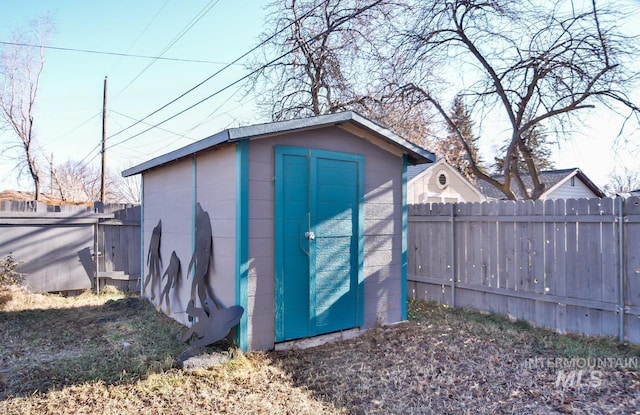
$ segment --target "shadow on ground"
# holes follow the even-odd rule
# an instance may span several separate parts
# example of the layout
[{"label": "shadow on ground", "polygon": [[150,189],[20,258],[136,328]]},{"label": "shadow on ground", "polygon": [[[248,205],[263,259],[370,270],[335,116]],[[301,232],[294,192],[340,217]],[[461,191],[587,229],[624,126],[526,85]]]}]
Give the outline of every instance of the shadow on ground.
[{"label": "shadow on ground", "polygon": [[71,385],[100,380],[108,384],[133,382],[148,374],[173,366],[175,358],[186,347],[176,339],[183,327],[155,310],[149,303],[136,297],[128,297],[123,299],[107,300],[103,305],[0,312],[0,363],[0,400],[12,396],[27,396],[37,392],[45,392]]}]

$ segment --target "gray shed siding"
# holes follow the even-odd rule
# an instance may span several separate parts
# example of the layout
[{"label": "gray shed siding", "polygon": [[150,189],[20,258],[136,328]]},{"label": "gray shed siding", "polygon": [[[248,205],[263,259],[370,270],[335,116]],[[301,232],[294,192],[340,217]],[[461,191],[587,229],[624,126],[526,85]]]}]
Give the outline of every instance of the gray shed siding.
[{"label": "gray shed siding", "polygon": [[274,301],[275,297],[274,252],[274,203],[275,145],[282,145],[361,154],[365,156],[365,200],[364,293],[364,324],[367,329],[377,325],[401,320],[401,254],[402,216],[401,201],[402,197],[401,168],[402,159],[342,129],[333,127],[323,129],[306,131],[251,141],[249,148],[249,243],[248,320],[248,349],[270,349],[274,347],[275,320]]},{"label": "gray shed siding", "polygon": [[[213,240],[213,258],[210,269],[210,282],[217,299],[227,306],[235,305],[235,169],[234,146],[229,146],[215,152],[203,153],[194,158],[184,159],[158,169],[153,169],[144,173],[144,246],[143,253],[145,261],[144,272],[145,278],[149,271],[147,256],[153,228],[162,220],[161,254],[163,262],[162,270],[166,270],[172,251],[176,251],[181,263],[181,279],[171,299],[171,317],[183,324],[189,325],[188,316],[185,311],[191,294],[191,279],[187,271],[192,252],[194,201],[200,203],[202,207],[210,216]],[[156,285],[155,290],[157,305],[160,286]],[[149,298],[150,290],[144,294]]]},{"label": "gray shed siding", "polygon": [[[196,162],[196,200],[210,216],[213,240],[213,258],[210,269],[210,283],[216,297],[225,307],[236,305],[235,282],[235,237],[236,205],[235,182],[236,178],[235,161],[235,145],[230,145],[222,148],[217,151],[198,155]],[[188,266],[189,255],[184,266]],[[187,284],[190,290],[191,281]]]},{"label": "gray shed siding", "polygon": [[[162,230],[160,248],[163,272],[167,267],[172,251],[176,252],[181,261],[183,282],[186,277],[186,269],[191,253],[191,220],[193,208],[191,202],[192,198],[191,183],[191,160],[183,160],[161,169],[148,171],[143,176],[143,232],[144,282],[148,278],[149,272],[148,253],[152,232],[158,221],[162,220]],[[180,283],[172,297],[172,317],[183,324],[188,324],[188,317],[185,311],[189,291]],[[147,289],[144,294],[149,299],[152,289],[155,294],[155,300],[154,305],[158,303],[161,286],[158,284]]]}]

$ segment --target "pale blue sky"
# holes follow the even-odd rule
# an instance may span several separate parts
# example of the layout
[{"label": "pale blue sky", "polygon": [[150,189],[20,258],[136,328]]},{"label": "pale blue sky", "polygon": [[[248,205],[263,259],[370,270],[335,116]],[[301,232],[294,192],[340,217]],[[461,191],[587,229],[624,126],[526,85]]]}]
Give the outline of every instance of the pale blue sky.
[{"label": "pale blue sky", "polygon": [[[101,136],[101,116],[103,80],[108,75],[108,135],[114,134],[134,122],[126,117],[141,118],[180,95],[256,45],[263,26],[266,1],[202,0],[114,1],[102,2],[46,0],[23,1],[3,0],[0,18],[0,41],[9,40],[9,32],[19,26],[27,26],[32,18],[49,12],[56,26],[48,43],[55,47],[95,50],[153,56],[157,56],[186,29],[201,11],[209,9],[202,18],[161,56],[166,57],[207,61],[220,63],[177,62],[54,50],[46,50],[46,61],[37,104],[36,130],[39,143],[49,155],[53,153],[55,163],[93,157]],[[197,140],[227,127],[256,121],[251,100],[239,103],[242,93],[231,96],[238,89],[234,87],[161,127]],[[193,141],[164,131],[153,131],[107,150],[109,165],[121,169],[187,144]],[[247,71],[240,65],[235,65],[147,121],[156,123],[198,101],[243,76]],[[0,189],[15,188],[14,177],[4,159],[0,165]],[[116,143],[145,128],[141,125],[109,140]],[[29,188],[29,179],[24,179],[20,184]],[[192,131],[188,130],[204,121],[203,125]],[[99,156],[92,160],[98,166]]]},{"label": "pale blue sky", "polygon": [[[84,159],[99,167],[99,158],[96,149],[100,142],[103,77],[109,78],[109,103],[108,136],[133,123],[128,117],[141,118],[180,95],[256,45],[264,24],[266,0],[155,0],[113,0],[102,2],[71,0],[2,0],[0,19],[0,42],[9,40],[9,31],[20,26],[27,27],[30,19],[49,11],[56,26],[49,40],[49,46],[156,56],[172,42],[202,10],[210,10],[162,56],[166,57],[221,62],[205,63],[157,61],[145,69],[153,60],[53,50],[46,51],[46,64],[37,105],[36,125],[37,139],[48,156],[53,153],[54,163]],[[162,126],[167,131],[153,130],[107,150],[108,164],[118,171],[215,133],[225,128],[262,121],[254,111],[253,101],[233,87]],[[607,175],[615,165],[623,162],[637,170],[638,146],[625,148],[619,156],[610,151],[620,124],[620,119],[604,116],[593,119],[593,123],[578,134],[574,142],[565,143],[555,155],[558,168],[580,167],[599,187],[607,183]],[[181,100],[146,121],[156,123],[180,111],[243,76],[247,71],[240,65],[235,65]],[[0,190],[10,188],[30,189],[30,181],[26,178],[17,184],[9,162],[0,159]],[[637,34],[640,11],[640,0],[612,0],[612,4],[631,5],[630,26]],[[109,147],[148,127],[140,125],[109,140]]]}]

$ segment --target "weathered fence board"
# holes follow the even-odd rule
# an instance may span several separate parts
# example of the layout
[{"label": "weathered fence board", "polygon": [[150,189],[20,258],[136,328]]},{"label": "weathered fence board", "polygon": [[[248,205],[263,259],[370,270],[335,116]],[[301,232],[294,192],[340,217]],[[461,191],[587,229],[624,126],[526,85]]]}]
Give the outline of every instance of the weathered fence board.
[{"label": "weathered fence board", "polygon": [[635,343],[640,343],[640,197],[625,199],[591,199],[480,203],[413,205],[409,207],[408,245],[413,251],[409,256],[409,294],[454,305],[503,314],[564,332],[575,332],[591,335],[621,336]]},{"label": "weathered fence board", "polygon": [[[625,243],[630,249],[626,250],[624,259],[625,265],[625,277],[626,289],[624,295],[624,302],[630,313],[640,314],[640,197],[627,200],[625,207]],[[625,320],[625,330],[628,332],[640,333],[640,318]]]}]

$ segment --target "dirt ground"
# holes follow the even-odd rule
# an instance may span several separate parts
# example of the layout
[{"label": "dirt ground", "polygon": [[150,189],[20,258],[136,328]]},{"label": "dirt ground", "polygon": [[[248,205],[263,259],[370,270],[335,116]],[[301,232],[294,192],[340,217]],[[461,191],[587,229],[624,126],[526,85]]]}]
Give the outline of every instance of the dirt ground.
[{"label": "dirt ground", "polygon": [[409,301],[409,321],[392,327],[381,327],[355,339],[302,350],[242,354],[236,350],[230,362],[207,369],[183,370],[175,366],[175,358],[186,346],[174,340],[183,328],[156,312],[145,300],[89,295],[82,299],[32,300],[0,301],[0,412],[8,414],[72,414],[83,413],[138,414],[480,414],[640,414],[640,346],[618,345],[612,340],[562,336],[498,317],[450,309],[432,303]]}]

